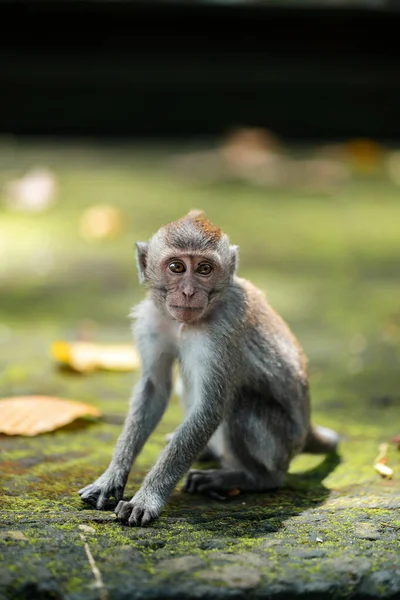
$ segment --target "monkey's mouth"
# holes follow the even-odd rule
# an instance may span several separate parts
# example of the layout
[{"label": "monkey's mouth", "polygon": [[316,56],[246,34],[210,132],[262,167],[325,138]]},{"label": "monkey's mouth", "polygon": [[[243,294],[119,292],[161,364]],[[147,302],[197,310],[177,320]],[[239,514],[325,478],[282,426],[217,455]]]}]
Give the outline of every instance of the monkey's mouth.
[{"label": "monkey's mouth", "polygon": [[169,308],[170,315],[176,320],[182,322],[192,322],[196,321],[200,318],[204,311],[204,307],[182,306],[175,305],[171,305]]},{"label": "monkey's mouth", "polygon": [[203,310],[203,307],[196,307],[182,306],[172,305],[169,307],[175,310],[192,311],[196,311]]}]

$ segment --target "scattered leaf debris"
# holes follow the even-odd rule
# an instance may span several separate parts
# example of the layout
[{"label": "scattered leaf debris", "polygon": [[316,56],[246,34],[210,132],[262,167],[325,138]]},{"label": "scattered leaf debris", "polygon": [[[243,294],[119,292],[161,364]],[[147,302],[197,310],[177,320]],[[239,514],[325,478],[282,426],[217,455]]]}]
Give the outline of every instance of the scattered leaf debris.
[{"label": "scattered leaf debris", "polygon": [[0,399],[0,432],[7,435],[35,436],[39,434],[52,431],[66,425],[79,418],[87,416],[100,417],[102,413],[99,409],[92,405],[77,401],[48,396],[23,396]]},{"label": "scattered leaf debris", "polygon": [[379,453],[374,463],[374,468],[382,477],[386,478],[391,479],[393,475],[393,470],[387,464],[388,459],[387,457],[388,443],[384,443],[379,446]]},{"label": "scattered leaf debris", "polygon": [[56,341],[52,344],[51,351],[52,357],[61,364],[68,366],[74,370],[82,373],[93,372],[97,370],[126,371],[133,371],[138,369],[140,365],[140,361],[139,356],[134,347],[128,344],[100,344],[84,341],[69,342],[63,341]]}]

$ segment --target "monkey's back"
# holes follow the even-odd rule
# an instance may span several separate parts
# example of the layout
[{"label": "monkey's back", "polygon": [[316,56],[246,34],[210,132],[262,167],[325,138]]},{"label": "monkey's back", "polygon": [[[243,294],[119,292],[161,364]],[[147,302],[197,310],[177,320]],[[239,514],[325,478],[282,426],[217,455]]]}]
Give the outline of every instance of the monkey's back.
[{"label": "monkey's back", "polygon": [[259,407],[264,406],[267,411],[281,421],[282,433],[287,430],[284,424],[285,420],[289,423],[294,446],[301,445],[309,425],[309,398],[307,368],[307,360],[298,341],[288,326],[269,304],[263,292],[247,280],[235,277],[234,284],[242,291],[243,310],[236,342],[240,357],[237,403],[252,403],[253,397]]}]

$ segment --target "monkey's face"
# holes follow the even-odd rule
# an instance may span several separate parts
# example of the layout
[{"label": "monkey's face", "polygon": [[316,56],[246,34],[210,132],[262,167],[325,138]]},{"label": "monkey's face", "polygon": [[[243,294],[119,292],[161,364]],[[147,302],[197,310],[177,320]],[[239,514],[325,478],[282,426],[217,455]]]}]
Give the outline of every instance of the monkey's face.
[{"label": "monkey's face", "polygon": [[197,255],[178,255],[167,258],[162,264],[163,278],[166,291],[165,305],[168,312],[175,320],[188,323],[198,321],[205,317],[210,308],[210,303],[215,300],[218,293],[216,285],[220,275],[218,265],[208,257]]}]

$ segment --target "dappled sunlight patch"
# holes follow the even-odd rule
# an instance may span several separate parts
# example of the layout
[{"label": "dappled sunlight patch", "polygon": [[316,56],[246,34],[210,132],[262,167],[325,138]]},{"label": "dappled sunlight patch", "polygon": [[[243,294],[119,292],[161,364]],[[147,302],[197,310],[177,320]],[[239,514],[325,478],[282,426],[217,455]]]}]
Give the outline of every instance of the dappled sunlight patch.
[{"label": "dappled sunlight patch", "polygon": [[126,222],[126,218],[122,210],[116,206],[108,204],[97,204],[86,209],[81,216],[79,226],[80,233],[85,240],[91,241],[96,240],[111,239],[116,237],[124,231]]}]

